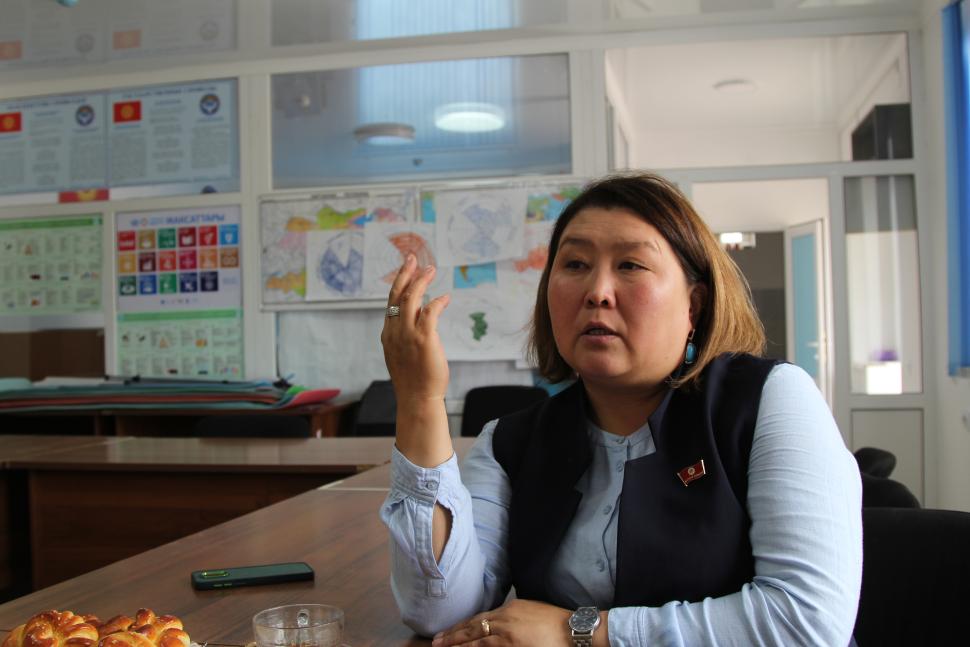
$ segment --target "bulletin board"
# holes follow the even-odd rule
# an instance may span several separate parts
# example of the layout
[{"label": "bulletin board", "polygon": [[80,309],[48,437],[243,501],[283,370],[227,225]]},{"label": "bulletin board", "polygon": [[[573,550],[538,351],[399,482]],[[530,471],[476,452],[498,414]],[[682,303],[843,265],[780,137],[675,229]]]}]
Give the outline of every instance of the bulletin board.
[{"label": "bulletin board", "polygon": [[260,202],[262,308],[273,310],[383,307],[393,277],[408,253],[413,253],[421,265],[433,264],[439,267],[428,296],[451,293],[451,302],[438,323],[448,359],[463,361],[521,360],[539,279],[546,260],[548,241],[555,221],[571,199],[581,191],[582,181],[472,186],[461,188],[413,187],[398,191],[337,193],[295,198],[268,197]]}]

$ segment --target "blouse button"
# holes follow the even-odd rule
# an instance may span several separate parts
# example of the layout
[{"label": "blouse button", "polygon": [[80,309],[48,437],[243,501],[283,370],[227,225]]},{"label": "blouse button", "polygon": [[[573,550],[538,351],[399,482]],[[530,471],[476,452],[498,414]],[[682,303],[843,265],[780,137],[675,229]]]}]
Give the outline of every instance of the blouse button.
[{"label": "blouse button", "polygon": [[600,560],[597,560],[596,565],[599,571],[602,572],[605,570],[605,563],[602,559],[598,559]]},{"label": "blouse button", "polygon": [[606,505],[605,505],[603,509],[603,513],[607,515],[611,513],[612,509],[612,505],[608,504]]}]

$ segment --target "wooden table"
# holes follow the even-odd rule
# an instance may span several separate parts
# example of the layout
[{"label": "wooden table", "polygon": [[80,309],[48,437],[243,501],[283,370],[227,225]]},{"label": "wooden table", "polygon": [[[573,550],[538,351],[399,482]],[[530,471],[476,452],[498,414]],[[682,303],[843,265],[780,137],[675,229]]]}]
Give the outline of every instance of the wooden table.
[{"label": "wooden table", "polygon": [[28,519],[28,488],[26,476],[22,473],[6,470],[10,462],[37,456],[69,455],[81,449],[120,443],[126,440],[121,438],[26,436],[0,435],[0,592],[12,590],[15,582],[30,580],[30,563],[22,559],[10,559],[11,553],[22,553],[21,547],[29,543],[29,527],[20,520]]},{"label": "wooden table", "polygon": [[[7,533],[10,545],[7,552],[11,564],[30,562],[28,585],[13,592],[17,594],[58,582],[223,522],[388,461],[393,438],[208,439],[192,438],[106,438],[104,443],[78,443],[83,437],[72,437],[73,450],[50,452],[39,451],[5,461],[9,479],[25,481],[21,489],[29,494],[24,511],[8,511],[8,527],[22,527],[29,518],[29,533]],[[50,444],[50,437],[35,438],[42,445]]]},{"label": "wooden table", "polygon": [[[240,646],[252,640],[251,617],[262,609],[289,603],[327,603],[344,609],[346,616],[345,642],[356,647],[384,645],[425,646],[430,642],[416,637],[402,623],[389,586],[390,563],[387,531],[377,516],[388,487],[389,466],[384,466],[303,494],[97,570],[0,605],[0,628],[9,630],[39,611],[53,608],[95,614],[104,619],[120,613],[132,614],[140,606],[180,616],[193,641]],[[317,574],[314,581],[215,591],[194,591],[188,578],[192,570],[287,561],[307,561]],[[456,439],[456,451],[463,456],[473,439]]]},{"label": "wooden table", "polygon": [[107,407],[94,410],[62,410],[27,412],[0,412],[0,428],[18,433],[72,434],[134,436],[193,436],[195,423],[203,417],[216,416],[249,416],[253,415],[290,416],[303,416],[309,418],[311,433],[318,437],[334,437],[339,435],[343,415],[354,404],[354,400],[339,398],[335,401],[292,408],[263,410],[243,409],[217,409],[190,407],[170,408],[119,409]]}]

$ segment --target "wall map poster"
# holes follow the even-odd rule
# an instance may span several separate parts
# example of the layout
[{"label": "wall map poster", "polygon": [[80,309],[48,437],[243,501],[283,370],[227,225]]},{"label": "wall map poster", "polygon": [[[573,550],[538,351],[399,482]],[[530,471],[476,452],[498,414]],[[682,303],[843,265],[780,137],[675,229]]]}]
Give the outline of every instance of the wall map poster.
[{"label": "wall map poster", "polygon": [[125,213],[117,215],[115,237],[116,297],[118,316],[118,360],[121,373],[155,376],[241,377],[243,373],[240,235],[240,208],[233,206],[158,212]]},{"label": "wall map poster", "polygon": [[0,220],[0,315],[68,314],[100,311],[102,286],[102,215],[92,215],[31,218]]}]

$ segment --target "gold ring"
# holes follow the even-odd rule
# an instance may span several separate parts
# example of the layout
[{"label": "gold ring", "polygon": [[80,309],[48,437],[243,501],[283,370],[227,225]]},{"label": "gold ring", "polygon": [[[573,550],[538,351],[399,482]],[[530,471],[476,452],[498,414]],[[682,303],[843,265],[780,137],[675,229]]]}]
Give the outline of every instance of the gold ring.
[{"label": "gold ring", "polygon": [[481,620],[481,626],[485,637],[490,636],[491,633],[489,621],[486,617]]}]

